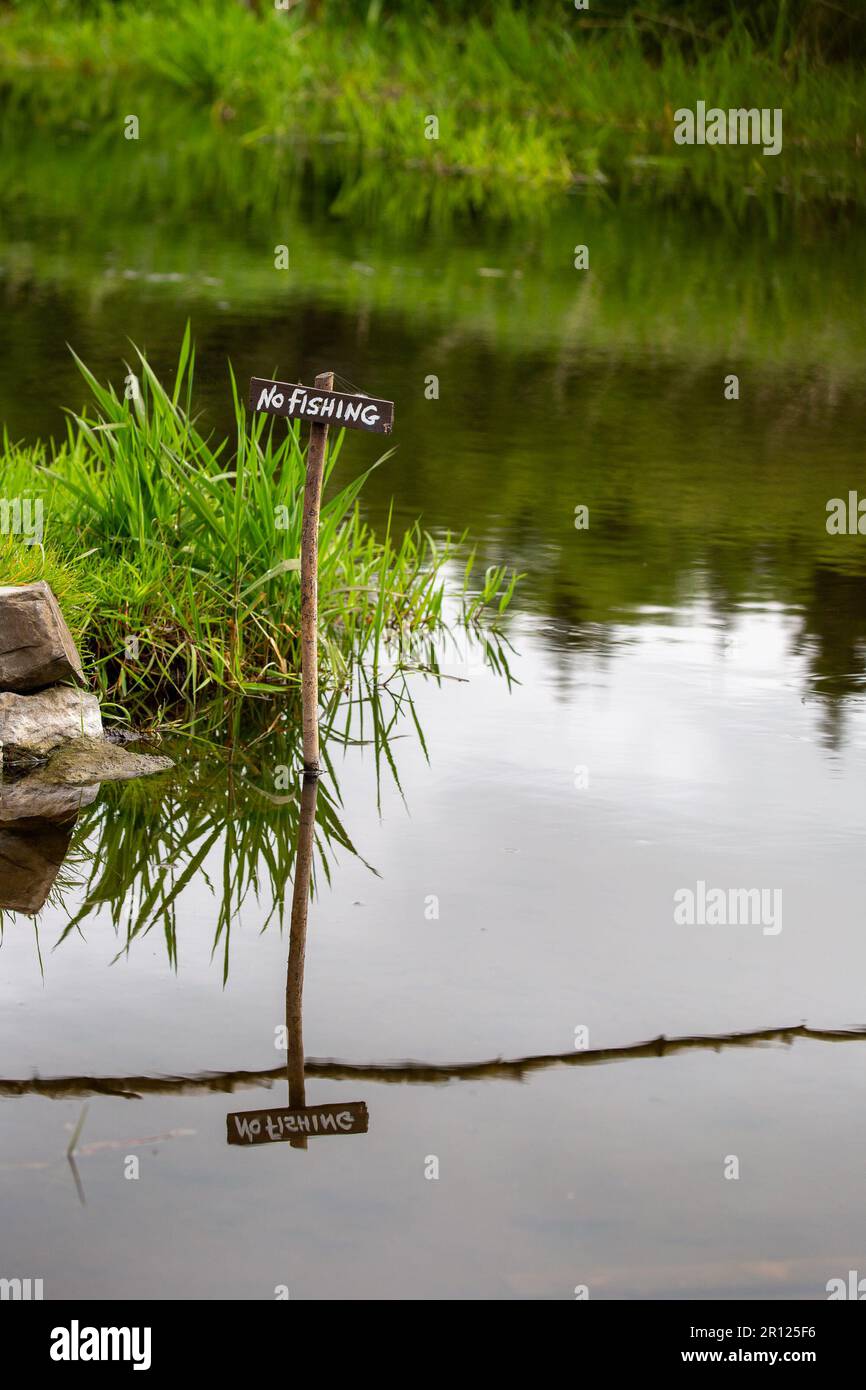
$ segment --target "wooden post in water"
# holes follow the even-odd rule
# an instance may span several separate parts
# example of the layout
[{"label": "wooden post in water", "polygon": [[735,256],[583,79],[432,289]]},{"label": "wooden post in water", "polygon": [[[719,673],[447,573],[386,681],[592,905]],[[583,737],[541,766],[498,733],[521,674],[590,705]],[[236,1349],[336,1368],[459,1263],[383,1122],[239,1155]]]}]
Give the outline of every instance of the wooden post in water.
[{"label": "wooden post in water", "polygon": [[[305,1064],[302,1019],[302,1003],[308,912],[313,863],[314,839],[318,781],[316,777],[305,773],[302,786],[291,912],[290,943],[287,969],[286,1004],[288,1104],[290,1108],[305,1107]],[[299,1136],[290,1140],[292,1148],[307,1148],[307,1137]]]},{"label": "wooden post in water", "polygon": [[[312,423],[307,459],[303,509],[301,549],[301,617],[303,758],[305,773],[315,776],[319,775],[318,681],[317,619],[318,615],[318,545],[321,496],[328,424]],[[333,387],[333,371],[316,375],[315,386],[330,391]]]},{"label": "wooden post in water", "polygon": [[394,403],[355,392],[351,395],[333,391],[333,371],[317,374],[314,388],[257,377],[250,378],[249,409],[293,419],[309,420],[311,424],[304,493],[301,544],[301,620],[303,759],[305,773],[319,776],[318,697],[318,652],[317,648],[319,520],[328,424],[324,421],[331,420],[341,428],[346,427],[387,435],[393,430]]},{"label": "wooden post in water", "polygon": [[287,1141],[293,1149],[307,1149],[309,1135],[323,1136],[367,1133],[369,1117],[365,1102],[341,1102],[310,1106],[306,1105],[304,1048],[302,1019],[303,987],[308,914],[314,855],[318,777],[305,773],[302,785],[291,912],[291,928],[286,983],[287,1074],[290,1107],[259,1111],[230,1113],[226,1116],[227,1142],[231,1145],[242,1146]]}]

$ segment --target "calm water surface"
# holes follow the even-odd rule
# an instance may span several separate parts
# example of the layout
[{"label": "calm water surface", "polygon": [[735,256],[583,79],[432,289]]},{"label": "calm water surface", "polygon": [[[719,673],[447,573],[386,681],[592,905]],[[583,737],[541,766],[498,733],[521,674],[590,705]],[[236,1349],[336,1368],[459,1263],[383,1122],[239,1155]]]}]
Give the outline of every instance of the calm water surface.
[{"label": "calm water surface", "polygon": [[[560,224],[572,244],[585,217],[631,270],[633,303],[656,296],[650,320],[626,312],[629,291],[607,284],[595,250],[592,287],[550,264],[550,239],[443,238],[374,254],[375,229],[315,224],[331,261],[293,282],[278,305],[243,280],[251,245],[227,226],[212,233],[222,287],[159,280],[175,267],[167,238],[107,230],[84,280],[61,274],[62,231],[48,214],[10,235],[3,260],[7,318],[0,396],[13,436],[60,432],[59,406],[80,401],[64,338],[102,375],[117,374],[128,333],[167,366],[189,314],[199,342],[202,402],[217,426],[226,422],[226,356],[243,378],[252,372],[306,375],[326,365],[397,404],[396,456],[371,479],[364,507],[381,524],[389,503],[437,532],[470,530],[486,562],[510,561],[527,574],[506,624],[511,680],[485,667],[475,650],[447,657],[447,680],[410,679],[418,726],[406,711],[393,730],[391,771],[355,710],[323,784],[302,1009],[309,1103],[366,1100],[368,1134],[247,1150],[226,1146],[226,1112],[287,1104],[277,1032],[284,1021],[291,885],[268,867],[265,843],[291,862],[298,796],[274,790],[291,741],[285,733],[203,757],[181,748],[175,774],[108,789],[81,816],[54,894],[38,919],[5,913],[0,962],[0,1172],[4,1271],[45,1278],[46,1297],[270,1298],[281,1284],[296,1298],[571,1298],[580,1284],[594,1297],[823,1297],[826,1281],[863,1266],[862,1155],[866,1129],[866,1041],[801,1037],[735,1045],[723,1036],[800,1026],[833,1031],[865,1025],[866,633],[863,539],[826,535],[826,500],[859,485],[866,409],[853,377],[863,327],[829,322],[826,306],[850,301],[860,258],[841,233],[817,291],[810,249],[742,241],[754,270],[720,279],[724,235],[642,213],[625,256],[616,223],[574,206]],[[782,889],[782,928],[676,925],[673,894],[702,880],[712,887]],[[649,1039],[723,1035],[717,1044],[571,1066],[578,1028],[592,1050],[624,1048]],[[759,268],[795,255],[798,302],[780,306]],[[141,886],[145,876],[179,887],[169,924]],[[345,467],[375,458],[375,441],[352,439]],[[258,876],[235,893],[230,878],[242,852]],[[87,1101],[75,1174],[64,1155]],[[722,399],[726,372],[740,372],[741,400]],[[127,1154],[140,1157],[139,1181],[123,1177]],[[577,505],[590,507],[589,530],[574,529]],[[439,400],[424,398],[428,374],[440,376]],[[739,1157],[740,1181],[723,1177],[729,1155]],[[692,279],[680,296],[675,266]]]}]

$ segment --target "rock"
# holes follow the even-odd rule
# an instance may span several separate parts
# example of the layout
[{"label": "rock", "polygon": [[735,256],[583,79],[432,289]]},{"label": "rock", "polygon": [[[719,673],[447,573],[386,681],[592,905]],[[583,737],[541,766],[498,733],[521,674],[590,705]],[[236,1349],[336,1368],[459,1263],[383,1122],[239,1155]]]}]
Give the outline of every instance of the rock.
[{"label": "rock", "polygon": [[102,725],[99,703],[96,696],[69,686],[59,685],[38,693],[28,694],[0,693],[0,739],[4,761],[24,764],[37,761],[65,743],[86,736],[95,737],[101,735]]},{"label": "rock", "polygon": [[[174,765],[171,759],[161,756],[136,754],[98,737],[82,736],[55,750],[46,764],[13,782],[0,782],[0,908],[31,915],[39,912],[46,902],[71,843],[72,831],[81,809],[95,801],[101,781],[124,780],[169,769]],[[19,697],[33,702],[39,696]]]},{"label": "rock", "polygon": [[37,830],[51,824],[74,823],[81,809],[95,800],[99,790],[98,784],[79,786],[56,785],[45,781],[42,768],[16,781],[0,784],[0,828],[18,831]]},{"label": "rock", "polygon": [[37,833],[23,834],[0,828],[0,909],[35,915],[44,906],[68,851],[73,827],[48,826]]},{"label": "rock", "polygon": [[53,754],[45,767],[27,779],[39,778],[44,785],[68,788],[82,787],[95,782],[126,780],[167,770],[174,766],[173,760],[164,756],[138,754],[100,738],[83,737],[67,744]]},{"label": "rock", "polygon": [[[71,843],[72,831],[81,810],[96,799],[101,781],[124,780],[169,769],[174,765],[171,759],[161,756],[136,754],[98,737],[85,736],[72,740],[53,752],[46,764],[13,782],[0,782],[0,909],[33,915],[39,912],[46,902]],[[19,697],[33,702],[37,696]]]},{"label": "rock", "polygon": [[0,587],[0,690],[22,692],[39,689],[63,681],[84,681],[80,658],[55,596],[47,583],[40,581],[31,584]]}]

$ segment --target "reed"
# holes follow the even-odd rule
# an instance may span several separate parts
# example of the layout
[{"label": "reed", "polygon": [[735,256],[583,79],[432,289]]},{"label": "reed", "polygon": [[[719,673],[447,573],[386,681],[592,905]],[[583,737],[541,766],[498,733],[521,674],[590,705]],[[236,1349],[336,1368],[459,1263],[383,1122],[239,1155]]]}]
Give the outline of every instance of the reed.
[{"label": "reed", "polygon": [[[187,325],[171,389],[162,384],[141,352],[136,352],[121,389],[101,384],[83,363],[77,363],[93,397],[86,412],[70,414],[66,439],[47,456],[41,447],[23,451],[7,444],[0,472],[33,490],[43,476],[48,484],[50,536],[64,538],[41,548],[8,536],[0,549],[0,583],[48,578],[81,641],[104,698],[120,702],[196,703],[222,692],[267,696],[298,683],[300,667],[300,592],[298,580],[305,453],[299,425],[249,414],[230,375],[236,426],[234,442],[202,433],[192,412],[195,353]],[[341,686],[354,662],[368,663],[376,671],[386,641],[436,632],[443,626],[447,568],[464,546],[462,536],[437,541],[415,524],[400,536],[377,537],[362,517],[358,499],[366,479],[389,455],[339,488],[328,486],[344,442],[340,431],[328,451],[320,529],[319,604],[324,683]],[[457,599],[461,620],[472,626],[507,607],[517,579],[495,566],[474,583],[471,554]]]},{"label": "reed", "polygon": [[[866,24],[843,7],[793,3],[740,7],[714,3],[622,5],[585,15],[564,5],[459,7],[433,17],[430,5],[322,6],[321,22],[312,23],[304,3],[286,11],[201,0],[195,5],[46,5],[24,1],[0,25],[0,87],[9,115],[16,110],[69,138],[84,126],[117,140],[121,111],[177,98],[205,111],[237,159],[232,131],[246,144],[305,144],[363,166],[378,160],[461,185],[463,214],[507,208],[503,183],[517,208],[546,193],[589,187],[599,192],[653,185],[664,196],[674,184],[719,207],[748,187],[750,198],[784,193],[819,204],[863,197],[860,150]],[[756,161],[751,148],[729,149],[721,160],[672,143],[672,111],[699,98],[720,106],[784,107],[786,158]],[[145,179],[153,148],[143,135],[137,162]],[[439,139],[424,138],[427,112],[440,119]],[[185,142],[183,120],[176,121],[171,148]],[[430,216],[436,216],[437,195],[430,188]]]}]

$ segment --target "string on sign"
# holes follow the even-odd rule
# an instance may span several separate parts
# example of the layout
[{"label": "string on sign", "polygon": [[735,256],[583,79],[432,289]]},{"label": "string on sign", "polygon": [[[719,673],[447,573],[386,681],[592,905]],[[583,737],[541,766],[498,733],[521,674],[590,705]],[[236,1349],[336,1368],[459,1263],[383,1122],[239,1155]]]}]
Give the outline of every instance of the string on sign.
[{"label": "string on sign", "polygon": [[335,372],[334,377],[335,384],[338,383],[350,392],[362,396],[369,396],[369,394],[347,379],[339,374]]}]

